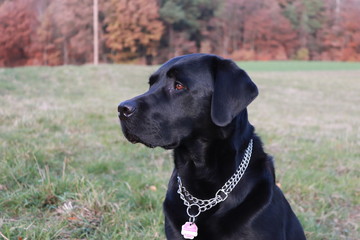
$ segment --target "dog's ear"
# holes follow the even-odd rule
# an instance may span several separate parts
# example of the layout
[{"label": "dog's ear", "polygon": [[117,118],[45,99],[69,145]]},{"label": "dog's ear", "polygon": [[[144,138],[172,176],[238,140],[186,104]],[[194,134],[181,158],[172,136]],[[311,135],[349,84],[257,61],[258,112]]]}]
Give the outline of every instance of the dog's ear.
[{"label": "dog's ear", "polygon": [[255,99],[258,94],[258,90],[256,86],[244,70],[240,69],[232,60],[218,58],[215,62],[214,83],[214,90],[212,98],[211,115],[212,121],[218,126],[222,127],[227,125],[243,110]]}]

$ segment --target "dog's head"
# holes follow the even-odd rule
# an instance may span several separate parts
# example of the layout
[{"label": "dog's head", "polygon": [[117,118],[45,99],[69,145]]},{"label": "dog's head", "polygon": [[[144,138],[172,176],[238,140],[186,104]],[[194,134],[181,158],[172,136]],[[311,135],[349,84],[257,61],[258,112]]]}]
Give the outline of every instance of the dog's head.
[{"label": "dog's head", "polygon": [[194,137],[207,139],[211,134],[210,129],[222,128],[230,124],[235,117],[247,107],[258,94],[257,88],[246,73],[236,65],[233,61],[213,55],[203,54],[192,54],[174,58],[162,65],[149,79],[150,88],[146,93],[121,103],[118,108],[122,129],[127,139],[134,143],[139,142],[151,147],[176,148],[183,140]]}]

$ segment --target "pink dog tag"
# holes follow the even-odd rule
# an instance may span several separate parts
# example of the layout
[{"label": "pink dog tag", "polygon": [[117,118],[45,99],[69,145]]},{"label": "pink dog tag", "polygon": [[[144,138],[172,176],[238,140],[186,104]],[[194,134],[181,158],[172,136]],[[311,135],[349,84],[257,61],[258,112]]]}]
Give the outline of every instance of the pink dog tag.
[{"label": "pink dog tag", "polygon": [[186,239],[194,239],[198,234],[198,228],[195,223],[191,222],[186,222],[183,226],[182,224],[182,229],[181,233],[184,237]]}]

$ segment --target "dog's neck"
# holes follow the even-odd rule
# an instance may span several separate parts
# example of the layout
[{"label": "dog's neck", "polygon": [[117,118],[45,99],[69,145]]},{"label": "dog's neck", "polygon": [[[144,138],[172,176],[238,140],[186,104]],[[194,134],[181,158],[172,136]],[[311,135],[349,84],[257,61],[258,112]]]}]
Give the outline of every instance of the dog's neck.
[{"label": "dog's neck", "polygon": [[233,120],[233,122],[224,128],[214,128],[213,138],[202,138],[196,137],[191,140],[187,140],[186,143],[182,144],[174,150],[175,166],[177,172],[189,192],[195,194],[200,198],[210,198],[236,170],[241,160],[248,143],[254,134],[254,129],[248,121],[246,109]]}]

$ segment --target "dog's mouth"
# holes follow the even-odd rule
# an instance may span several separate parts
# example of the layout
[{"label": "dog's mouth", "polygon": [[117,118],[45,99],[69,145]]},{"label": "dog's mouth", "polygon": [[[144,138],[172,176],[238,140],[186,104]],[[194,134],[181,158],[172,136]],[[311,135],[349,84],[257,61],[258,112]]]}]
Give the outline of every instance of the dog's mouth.
[{"label": "dog's mouth", "polygon": [[160,147],[168,150],[176,148],[179,144],[178,143],[164,144],[166,145],[160,144],[155,144],[149,143],[140,139],[139,137],[135,136],[128,136],[130,137],[126,137],[130,142],[134,144],[139,143],[144,145],[150,148],[153,148]]},{"label": "dog's mouth", "polygon": [[135,144],[139,143],[144,145],[150,148],[160,147],[168,150],[176,148],[176,147],[180,144],[176,142],[169,144],[164,144],[160,143],[156,144],[154,143],[150,143],[146,141],[135,135],[131,134],[130,135],[127,131],[123,131],[125,136],[127,140],[133,144]]},{"label": "dog's mouth", "polygon": [[150,148],[160,147],[168,150],[169,149],[173,149],[179,146],[179,142],[177,141],[171,142],[167,142],[163,141],[163,137],[156,139],[158,140],[155,139],[153,131],[150,131],[147,133],[151,132],[151,135],[145,135],[147,134],[142,133],[143,136],[139,135],[139,125],[135,125],[130,122],[127,122],[120,119],[121,127],[124,135],[129,142],[134,143],[132,144],[140,143]]},{"label": "dog's mouth", "polygon": [[127,130],[123,128],[123,131],[124,135],[128,141],[134,144],[138,143],[142,143],[145,144],[145,145],[147,144],[143,143],[143,141],[141,141],[141,139],[135,135],[128,133],[128,131]]},{"label": "dog's mouth", "polygon": [[177,148],[179,145],[179,143],[171,143],[173,144],[169,144],[164,146],[159,146],[161,147],[168,150]]}]

